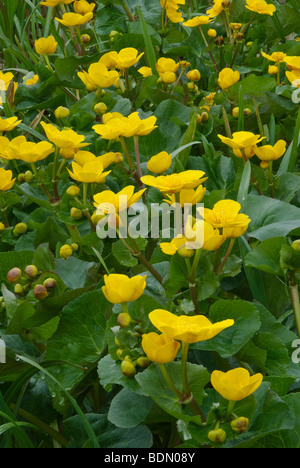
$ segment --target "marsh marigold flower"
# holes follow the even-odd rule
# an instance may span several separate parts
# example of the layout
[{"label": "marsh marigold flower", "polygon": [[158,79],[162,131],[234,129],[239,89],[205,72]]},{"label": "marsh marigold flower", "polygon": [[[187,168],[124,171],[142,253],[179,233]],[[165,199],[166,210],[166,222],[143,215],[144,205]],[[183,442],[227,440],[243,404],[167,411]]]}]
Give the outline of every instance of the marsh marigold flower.
[{"label": "marsh marigold flower", "polygon": [[261,161],[260,166],[265,169],[269,166],[269,161],[274,161],[282,157],[286,150],[286,142],[283,140],[279,140],[274,146],[270,145],[265,145],[256,149],[255,153]]},{"label": "marsh marigold flower", "polygon": [[108,301],[114,304],[118,304],[130,302],[134,301],[141,297],[146,287],[146,276],[142,276],[138,275],[131,278],[125,275],[121,274],[111,274],[109,275],[104,275],[104,282],[105,284],[102,288],[103,293]]},{"label": "marsh marigold flower", "polygon": [[75,12],[81,15],[84,15],[90,12],[93,12],[95,8],[96,4],[94,3],[89,3],[88,1],[84,0],[79,0],[74,2],[74,8]]},{"label": "marsh marigold flower", "polygon": [[132,47],[127,47],[129,48],[124,48],[122,49],[117,53],[110,56],[111,60],[114,62],[114,66],[119,69],[122,70],[127,69],[136,64],[144,54],[144,51],[140,54],[138,54],[138,50]]},{"label": "marsh marigold flower", "polygon": [[142,189],[135,193],[134,194],[135,187],[131,185],[124,187],[120,192],[116,193],[109,190],[105,190],[99,193],[94,195],[94,205],[97,209],[101,204],[101,209],[108,214],[114,212],[118,213],[126,209],[139,201],[146,189]]},{"label": "marsh marigold flower", "polygon": [[26,75],[23,79],[25,85],[28,86],[32,86],[36,84],[39,80],[39,76],[35,74],[30,76],[27,79]]},{"label": "marsh marigold flower", "polygon": [[77,72],[78,76],[85,85],[88,91],[94,91],[100,88],[108,88],[113,85],[117,85],[120,77],[119,73],[115,70],[111,70],[109,71],[107,67],[101,62],[97,62],[89,66],[88,71],[82,70],[84,71]]},{"label": "marsh marigold flower", "polygon": [[248,370],[244,368],[237,368],[224,372],[216,370],[212,372],[211,379],[211,383],[214,388],[221,396],[227,400],[232,401],[239,401],[246,398],[257,390],[261,384],[263,379],[263,375],[259,373],[251,376]]},{"label": "marsh marigold flower", "polygon": [[207,10],[206,9],[206,14],[211,17],[216,17],[223,12],[225,7],[224,3],[226,3],[222,0],[214,0],[213,5],[212,7]]},{"label": "marsh marigold flower", "polygon": [[179,11],[180,5],[185,5],[185,0],[160,0],[161,7],[165,9],[167,16],[171,21],[171,22],[176,23],[182,22],[185,20],[184,19],[181,12]]},{"label": "marsh marigold flower", "polygon": [[63,25],[67,27],[78,26],[88,23],[93,17],[93,12],[88,12],[87,14],[83,15],[76,13],[64,13],[62,19],[55,17],[55,20],[59,22]]},{"label": "marsh marigold flower", "polygon": [[12,179],[13,175],[12,176],[12,171],[8,170],[3,169],[5,168],[0,168],[0,191],[4,192],[10,190],[13,186],[15,182],[16,179]]},{"label": "marsh marigold flower", "polygon": [[253,156],[254,156],[256,148],[257,148],[257,144],[261,142],[265,137],[261,137],[260,135],[256,135],[251,132],[240,131],[242,132],[236,132],[232,134],[232,138],[225,137],[221,135],[218,135],[222,142],[232,148],[235,155],[240,158],[247,160]]},{"label": "marsh marigold flower", "polygon": [[271,54],[267,54],[261,51],[261,55],[268,60],[273,62],[278,63],[284,62],[284,60],[286,56],[286,54],[282,52],[274,52]]},{"label": "marsh marigold flower", "polygon": [[86,183],[96,183],[100,184],[105,182],[105,178],[111,171],[103,172],[104,168],[102,162],[97,160],[91,161],[86,163],[82,166],[75,162],[72,163],[73,172],[67,169],[71,178],[79,182]]},{"label": "marsh marigold flower", "polygon": [[35,46],[36,52],[40,55],[50,55],[55,53],[57,49],[58,44],[53,36],[49,36],[46,38],[43,37],[35,41]]},{"label": "marsh marigold flower", "polygon": [[[179,198],[178,202],[182,208],[186,204],[191,204],[192,206],[196,204],[201,202],[206,192],[206,188],[201,185],[200,185],[195,189],[182,189],[179,193]],[[176,199],[175,194],[166,194],[167,198],[168,199],[164,199],[164,201],[171,205],[175,203],[176,203]]]},{"label": "marsh marigold flower", "polygon": [[164,193],[170,194],[179,192],[183,189],[192,189],[197,187],[201,184],[207,179],[204,172],[199,170],[189,170],[176,174],[172,174],[164,176],[163,175],[156,177],[149,175],[143,176],[141,179],[142,183],[149,186],[154,187]]},{"label": "marsh marigold flower", "polygon": [[187,21],[182,24],[185,26],[190,27],[194,27],[199,26],[206,25],[215,20],[209,16],[203,15],[200,16],[198,16],[194,17]]},{"label": "marsh marigold flower", "polygon": [[175,62],[173,59],[170,58],[160,57],[156,63],[156,68],[162,81],[166,81],[169,83],[175,82],[176,80],[176,73],[178,69],[180,64]]},{"label": "marsh marigold flower", "polygon": [[152,70],[150,67],[145,66],[138,68],[138,72],[145,78],[153,75]]},{"label": "marsh marigold flower", "polygon": [[41,6],[42,5],[49,7],[55,7],[59,4],[61,3],[65,4],[69,4],[73,2],[75,0],[47,0],[43,2],[41,2]]},{"label": "marsh marigold flower", "polygon": [[154,332],[142,335],[142,347],[149,360],[161,364],[163,364],[171,362],[175,359],[177,354],[180,347],[180,343],[176,341],[172,338],[164,334],[160,335]]},{"label": "marsh marigold flower", "polygon": [[264,0],[246,0],[246,8],[251,11],[260,14],[266,14],[272,16],[276,10],[276,8],[273,4],[269,4]]},{"label": "marsh marigold flower", "polygon": [[234,238],[243,235],[246,231],[251,220],[246,214],[240,213],[241,205],[237,202],[233,200],[221,200],[214,205],[213,209],[204,208],[201,214],[203,214],[205,220],[212,226],[217,229],[221,229],[224,236],[228,238]]},{"label": "marsh marigold flower", "polygon": [[21,122],[17,117],[5,118],[0,117],[0,132],[9,131],[10,131],[17,127]]},{"label": "marsh marigold flower", "polygon": [[227,328],[234,325],[234,320],[229,319],[219,322],[213,324],[208,318],[202,315],[190,316],[184,315],[178,316],[168,311],[161,309],[156,309],[149,314],[149,319],[154,326],[163,333],[176,340],[179,340],[185,343],[195,343],[201,341],[205,341],[212,338]]},{"label": "marsh marigold flower", "polygon": [[10,160],[21,160],[28,163],[34,163],[44,159],[54,152],[54,146],[48,142],[42,141],[37,143],[29,141],[27,141],[26,137],[22,135],[15,138],[10,141],[5,137],[0,137],[0,155],[3,159]]},{"label": "marsh marigold flower", "polygon": [[237,70],[235,71],[230,68],[224,68],[224,69],[220,71],[218,79],[218,85],[219,85],[221,89],[225,90],[229,88],[239,81],[240,79],[240,74]]},{"label": "marsh marigold flower", "polygon": [[163,151],[151,157],[149,161],[147,163],[147,167],[149,171],[157,174],[161,174],[169,169],[172,163],[172,155],[166,152],[167,151]]},{"label": "marsh marigold flower", "polygon": [[78,150],[78,149],[89,145],[89,143],[84,143],[85,137],[84,135],[79,135],[71,129],[66,129],[60,130],[52,124],[47,124],[44,122],[40,122],[43,128],[49,141],[56,145],[59,149],[67,149],[72,150],[70,149]]},{"label": "marsh marigold flower", "polygon": [[[10,72],[4,73],[0,71],[0,92],[2,92],[7,91],[12,82],[13,82],[13,99],[15,95],[15,93],[18,87],[18,83],[16,82],[14,82],[14,75]],[[1,96],[0,98],[0,105],[4,104],[2,102]]]}]

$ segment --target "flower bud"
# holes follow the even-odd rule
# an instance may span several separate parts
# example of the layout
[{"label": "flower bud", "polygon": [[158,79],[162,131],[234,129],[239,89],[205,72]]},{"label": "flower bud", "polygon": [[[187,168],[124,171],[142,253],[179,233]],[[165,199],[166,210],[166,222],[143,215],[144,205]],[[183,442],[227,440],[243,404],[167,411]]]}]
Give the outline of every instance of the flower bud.
[{"label": "flower bud", "polygon": [[18,268],[16,267],[12,269],[7,273],[7,281],[11,283],[13,283],[17,282],[20,278],[22,274],[22,271]]},{"label": "flower bud", "polygon": [[75,153],[74,149],[65,148],[61,148],[59,152],[62,157],[67,160],[70,160],[75,158]]},{"label": "flower bud", "polygon": [[117,355],[120,360],[123,360],[122,353],[123,355],[124,349],[122,348],[118,348],[116,352]]},{"label": "flower bud", "polygon": [[106,113],[107,109],[107,107],[105,103],[101,102],[97,103],[94,107],[94,111],[96,115],[101,115]]},{"label": "flower bud", "polygon": [[23,294],[24,290],[23,286],[19,283],[17,283],[14,287],[14,293],[17,295],[21,295]]},{"label": "flower bud", "polygon": [[122,374],[126,376],[126,377],[133,378],[137,371],[135,366],[132,362],[125,359],[124,359],[121,364],[121,370]]},{"label": "flower bud", "polygon": [[215,40],[215,44],[219,47],[224,46],[224,40],[223,36],[218,36]]},{"label": "flower bud", "polygon": [[300,239],[295,240],[292,244],[292,247],[295,252],[300,252]]},{"label": "flower bud", "polygon": [[80,188],[78,186],[74,185],[72,186],[70,186],[66,191],[66,192],[69,196],[74,197],[78,196],[80,192]]},{"label": "flower bud", "polygon": [[19,235],[25,234],[27,232],[28,228],[26,224],[24,223],[19,223],[15,226],[14,231],[14,235],[18,236]]},{"label": "flower bud", "polygon": [[23,183],[25,180],[25,175],[24,173],[20,173],[19,175],[18,173],[18,181],[19,183]]},{"label": "flower bud", "polygon": [[96,210],[91,216],[91,220],[94,225],[97,225],[100,220],[107,215],[98,215]]},{"label": "flower bud", "polygon": [[73,252],[77,252],[79,249],[79,245],[76,243],[72,243],[71,247],[73,251]]},{"label": "flower bud", "polygon": [[55,117],[58,119],[64,119],[68,117],[69,117],[70,113],[69,109],[65,108],[67,107],[59,106],[55,111]]},{"label": "flower bud", "polygon": [[231,428],[232,428],[234,432],[241,433],[245,432],[247,429],[249,425],[249,419],[245,417],[240,417],[236,419],[234,419],[231,423]]},{"label": "flower bud", "polygon": [[215,38],[217,35],[217,31],[214,29],[209,29],[207,33],[210,38]]},{"label": "flower bud", "polygon": [[45,299],[48,295],[48,293],[46,287],[43,285],[39,284],[34,287],[33,293],[35,298],[39,300],[41,300]]},{"label": "flower bud", "polygon": [[44,282],[43,284],[46,289],[55,289],[57,285],[57,283],[55,279],[53,278],[47,278]]},{"label": "flower bud", "polygon": [[196,69],[192,69],[194,70],[190,70],[186,75],[189,81],[199,81],[201,77],[201,76],[200,72]]},{"label": "flower bud", "polygon": [[239,107],[235,107],[234,109],[233,107],[232,113],[233,117],[238,118],[239,116]]},{"label": "flower bud", "polygon": [[25,172],[24,177],[24,181],[28,183],[30,183],[34,177],[34,174],[29,170]]},{"label": "flower bud", "polygon": [[245,108],[244,111],[244,115],[247,116],[251,115],[252,111],[250,108]]},{"label": "flower bud", "polygon": [[274,75],[278,74],[279,70],[279,68],[275,65],[270,65],[268,68],[268,73],[272,75]]},{"label": "flower bud", "polygon": [[88,34],[83,34],[80,39],[81,41],[81,43],[86,44],[88,44],[90,42],[91,38]]},{"label": "flower bud", "polygon": [[83,214],[81,210],[74,207],[72,207],[70,211],[70,216],[75,220],[80,220],[82,218]]},{"label": "flower bud", "polygon": [[60,256],[65,259],[66,259],[71,256],[72,256],[73,252],[72,247],[66,244],[67,245],[63,245],[60,249]]},{"label": "flower bud", "polygon": [[131,322],[131,318],[129,314],[124,312],[122,313],[120,313],[117,318],[117,321],[121,328],[125,328],[129,326]]},{"label": "flower bud", "polygon": [[182,246],[182,247],[178,249],[178,253],[180,257],[186,258],[190,258],[193,257],[194,253],[194,249],[187,248],[186,246]]},{"label": "flower bud", "polygon": [[209,440],[215,443],[223,443],[226,439],[226,433],[223,429],[219,428],[217,429],[211,430],[208,434],[208,436]]},{"label": "flower bud", "polygon": [[36,266],[34,265],[27,265],[24,270],[26,275],[29,279],[35,279],[38,274],[38,270]]},{"label": "flower bud", "polygon": [[0,223],[0,233],[4,231],[5,230],[5,226],[1,221]]},{"label": "flower bud", "polygon": [[145,368],[149,366],[150,365],[150,361],[147,357],[143,356],[137,359],[137,365],[142,368]]}]

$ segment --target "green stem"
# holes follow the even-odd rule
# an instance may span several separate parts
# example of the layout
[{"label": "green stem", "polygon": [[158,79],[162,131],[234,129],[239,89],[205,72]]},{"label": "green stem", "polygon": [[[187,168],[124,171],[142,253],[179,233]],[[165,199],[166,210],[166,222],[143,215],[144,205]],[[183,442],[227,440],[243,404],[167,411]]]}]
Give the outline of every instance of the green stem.
[{"label": "green stem", "polygon": [[59,147],[56,147],[55,156],[54,155],[53,172],[52,180],[54,196],[55,200],[60,200],[60,199],[57,188],[57,170],[59,154]]},{"label": "green stem", "polygon": [[189,343],[186,343],[182,342],[182,377],[184,393],[186,396],[190,393],[189,384],[188,386],[187,367],[188,353],[189,347]]},{"label": "green stem", "polygon": [[169,387],[177,397],[181,400],[183,396],[177,388],[176,388],[167,372],[164,364],[158,364],[158,365],[165,380],[165,381]]},{"label": "green stem", "polygon": [[128,306],[127,302],[123,302],[125,303],[121,303],[123,313],[125,313],[129,314]]},{"label": "green stem", "polygon": [[130,22],[134,22],[135,20],[128,6],[126,1],[124,0],[122,0],[121,3],[124,10]]},{"label": "green stem", "polygon": [[201,26],[198,26],[200,32],[205,44],[214,66],[216,71],[218,72],[219,71],[218,66],[212,53],[209,49],[209,45],[202,30]]},{"label": "green stem", "polygon": [[234,408],[236,402],[234,401],[230,401],[229,399],[228,404],[228,405],[225,418],[227,419],[225,420],[228,420]]},{"label": "green stem", "polygon": [[230,241],[229,246],[223,259],[217,271],[217,275],[220,275],[230,255],[235,242],[235,238],[231,238]]},{"label": "green stem", "polygon": [[120,136],[120,141],[123,151],[125,155],[130,168],[133,173],[134,170],[134,166],[129,153],[127,146],[125,142],[125,140],[123,136]]},{"label": "green stem", "polygon": [[134,239],[130,238],[131,241],[133,246],[133,251],[131,251],[134,256],[143,264],[154,277],[161,285],[163,283],[163,279],[162,277],[152,265],[144,256],[140,251],[139,248]]},{"label": "green stem", "polygon": [[195,277],[197,268],[200,258],[202,250],[201,249],[197,249],[195,253],[194,260],[192,265],[191,274],[191,278],[194,282],[195,281]]},{"label": "green stem", "polygon": [[299,291],[295,276],[295,272],[292,272],[290,276],[289,285],[290,292],[292,303],[296,328],[299,339],[300,337],[300,308]]},{"label": "green stem", "polygon": [[274,186],[273,179],[273,161],[271,161],[270,160],[268,169],[269,175],[269,183],[271,198],[274,198],[275,196]]},{"label": "green stem", "polygon": [[139,143],[138,136],[135,135],[134,138],[134,143],[135,153],[137,168],[137,173],[139,177],[140,180],[142,177],[141,165],[140,160]]}]

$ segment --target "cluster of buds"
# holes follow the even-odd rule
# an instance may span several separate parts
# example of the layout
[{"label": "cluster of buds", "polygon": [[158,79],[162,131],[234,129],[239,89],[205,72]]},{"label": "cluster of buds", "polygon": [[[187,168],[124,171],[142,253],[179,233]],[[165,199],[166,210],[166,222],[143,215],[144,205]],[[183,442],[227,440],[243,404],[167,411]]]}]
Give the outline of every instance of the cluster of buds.
[{"label": "cluster of buds", "polygon": [[67,258],[72,256],[75,251],[76,253],[79,249],[79,247],[77,243],[74,243],[70,245],[68,244],[63,245],[60,249],[60,257],[65,259],[66,260]]},{"label": "cluster of buds", "polygon": [[20,236],[27,233],[28,228],[26,224],[22,222],[23,223],[19,223],[14,227],[13,232],[14,237],[18,238]]},{"label": "cluster of buds", "polygon": [[[149,366],[150,362],[148,358],[144,355],[140,356],[139,345],[137,348],[133,347],[133,348],[126,344],[121,343],[117,334],[115,337],[115,343],[117,347],[116,354],[118,358],[121,362],[121,371],[123,375],[129,378],[133,378],[138,371],[138,367],[141,370]],[[123,312],[117,315],[117,322],[121,330],[127,329],[128,336],[136,339],[139,344],[141,337],[144,332],[139,324],[134,320],[133,320],[128,312]]]},{"label": "cluster of buds", "polygon": [[34,177],[34,174],[29,170],[24,173],[20,173],[18,176],[18,181],[19,183],[23,183],[25,182],[30,184],[32,181]]},{"label": "cluster of buds", "polygon": [[12,268],[7,274],[7,280],[10,284],[14,285],[14,293],[18,296],[24,296],[33,286],[33,295],[36,299],[41,300],[47,297],[52,294],[57,285],[57,281],[51,277],[46,278],[42,283],[33,285],[33,283],[39,280],[41,273],[35,265],[31,264],[26,266],[23,271],[17,267]]},{"label": "cluster of buds", "polygon": [[[223,429],[218,426],[220,426],[220,422],[218,421],[214,429],[208,432],[208,439],[215,444],[220,444],[224,443],[227,437],[226,431]],[[245,432],[248,428],[249,426],[249,419],[245,417],[241,417],[235,416],[233,420],[230,423],[231,429],[237,434],[241,434]]]}]

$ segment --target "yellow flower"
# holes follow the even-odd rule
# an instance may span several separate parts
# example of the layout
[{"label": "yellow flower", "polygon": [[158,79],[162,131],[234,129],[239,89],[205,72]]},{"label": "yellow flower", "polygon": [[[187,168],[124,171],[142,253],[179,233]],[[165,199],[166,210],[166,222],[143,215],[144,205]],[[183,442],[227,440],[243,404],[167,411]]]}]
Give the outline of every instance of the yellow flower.
[{"label": "yellow flower", "polygon": [[16,179],[12,179],[12,171],[3,169],[4,168],[0,168],[0,191],[2,191],[2,192],[10,190],[13,186],[15,182]]},{"label": "yellow flower", "polygon": [[163,151],[151,157],[147,164],[147,167],[149,171],[157,174],[161,174],[169,169],[172,163],[172,155],[166,152],[167,151]]},{"label": "yellow flower", "polygon": [[41,2],[41,5],[44,5],[48,7],[56,7],[59,3],[68,4],[72,3],[75,0],[47,0],[43,2]]},{"label": "yellow flower", "polygon": [[181,248],[185,248],[186,247],[187,239],[183,236],[179,234],[179,235],[170,242],[161,242],[160,245],[162,252],[168,255],[175,255]]},{"label": "yellow flower", "polygon": [[105,169],[110,165],[113,163],[118,163],[123,161],[123,156],[121,153],[109,152],[97,157],[92,153],[88,151],[79,151],[75,154],[74,158],[76,163],[83,167],[86,163],[91,162],[100,161],[102,164],[104,169]]},{"label": "yellow flower", "polygon": [[107,300],[112,303],[115,304],[125,303],[134,301],[141,297],[143,293],[146,286],[146,276],[139,276],[139,275],[129,278],[128,276],[121,274],[112,274],[108,275],[104,275],[104,280],[105,286],[102,287],[102,290]]},{"label": "yellow flower", "polygon": [[25,85],[27,86],[31,86],[36,84],[39,80],[39,76],[35,74],[35,75],[32,76],[32,78],[28,78],[24,77],[23,80]]},{"label": "yellow flower", "polygon": [[[206,25],[215,20],[209,16],[203,15],[200,16],[197,16],[183,23],[184,26],[191,27],[195,27],[200,25]],[[212,14],[211,16],[213,16]]]},{"label": "yellow flower", "polygon": [[227,400],[232,401],[239,401],[247,397],[256,391],[261,384],[263,379],[263,375],[259,373],[251,376],[248,370],[244,368],[235,368],[225,373],[221,371],[216,370],[212,372],[211,379],[211,383],[214,388],[221,396]]},{"label": "yellow flower", "polygon": [[61,130],[61,132],[58,128],[51,124],[47,124],[43,122],[40,122],[47,136],[48,140],[55,144],[58,148],[63,149],[71,149],[78,150],[78,149],[89,145],[89,143],[82,143],[85,139],[84,135],[79,135],[71,129]]},{"label": "yellow flower", "polygon": [[185,343],[195,343],[201,341],[205,341],[212,338],[225,329],[233,325],[235,320],[228,319],[214,324],[206,317],[202,315],[190,316],[183,315],[181,316],[177,316],[163,309],[156,309],[149,314],[149,319],[156,328],[166,335],[176,340],[179,340]]},{"label": "yellow flower", "polygon": [[138,50],[134,48],[130,47],[126,48],[124,48],[120,50],[118,54],[112,56],[112,58],[115,62],[115,67],[121,70],[127,69],[137,63],[144,54],[144,52],[139,55],[138,54]]},{"label": "yellow flower", "polygon": [[267,54],[263,52],[261,52],[261,55],[268,60],[271,61],[278,63],[284,62],[285,60],[286,54],[282,52],[274,52],[270,55]]},{"label": "yellow flower", "polygon": [[259,14],[266,14],[272,16],[276,10],[276,9],[275,5],[269,4],[264,0],[246,0],[246,8],[249,10]]},{"label": "yellow flower", "polygon": [[210,223],[205,220],[197,220],[193,223],[190,216],[186,222],[185,230],[185,235],[187,239],[187,245],[191,248],[197,249],[201,248],[208,251],[214,251],[220,248],[221,245],[225,242],[226,238],[225,234],[220,234],[219,229],[215,229]]},{"label": "yellow flower", "polygon": [[271,75],[275,75],[279,73],[279,67],[278,67],[275,65],[269,65],[268,69],[268,73]]},{"label": "yellow flower", "polygon": [[67,169],[71,178],[79,182],[88,183],[96,183],[100,184],[105,182],[105,178],[111,171],[103,172],[104,168],[102,162],[97,160],[91,161],[86,163],[82,166],[75,162],[72,163],[73,174],[69,169]]},{"label": "yellow flower", "polygon": [[98,63],[91,64],[87,72],[85,70],[78,72],[78,76],[81,80],[86,86],[89,91],[94,91],[100,88],[107,88],[118,83],[120,77],[119,73],[115,70],[109,71],[105,65],[100,62],[96,62]]},{"label": "yellow flower", "polygon": [[192,70],[190,70],[186,75],[189,81],[199,81],[201,77],[201,73],[196,69]]},{"label": "yellow flower", "polygon": [[46,38],[43,37],[35,41],[35,46],[36,52],[40,55],[50,55],[55,53],[57,49],[58,44],[53,36],[49,36]]},{"label": "yellow flower", "polygon": [[92,127],[97,134],[100,134],[102,138],[107,139],[116,139],[121,136],[126,137],[137,136],[141,136],[150,134],[156,127],[155,125],[157,118],[154,116],[144,119],[140,119],[138,112],[134,112],[127,117],[125,117],[118,113],[106,114],[103,115],[103,124],[98,124]]},{"label": "yellow flower", "polygon": [[167,17],[174,23],[178,23],[184,21],[182,14],[179,10],[179,5],[183,5],[185,4],[185,0],[160,0],[160,3],[162,7],[166,10]]},{"label": "yellow flower", "polygon": [[262,162],[260,164],[262,168],[267,168],[269,165],[269,161],[273,161],[279,159],[285,153],[286,149],[286,143],[284,140],[280,140],[273,146],[269,145],[265,145],[261,147],[257,148],[255,153]]},{"label": "yellow flower", "polygon": [[[195,189],[197,190],[189,189],[182,189],[179,194],[179,202],[181,207],[184,207],[185,204],[189,204],[194,205],[201,202],[206,192],[206,188],[201,185],[200,185]],[[165,201],[171,205],[175,203],[176,203],[176,199],[175,194],[167,194],[168,199],[163,200]]]},{"label": "yellow flower", "polygon": [[154,332],[142,335],[142,347],[149,360],[161,364],[163,364],[171,362],[175,359],[177,354],[180,347],[180,343],[179,343],[172,338],[164,334],[159,335]]},{"label": "yellow flower", "polygon": [[224,12],[224,7],[223,0],[214,0],[213,5],[212,7],[205,11],[208,16],[215,17],[222,13],[223,10]]},{"label": "yellow flower", "polygon": [[54,152],[53,145],[48,142],[43,141],[36,143],[27,141],[25,136],[19,136],[10,141],[4,137],[1,137],[0,142],[0,155],[3,159],[12,160],[14,159],[21,160],[28,163],[34,163],[44,159]]},{"label": "yellow flower", "polygon": [[241,209],[241,205],[237,202],[233,200],[221,200],[214,205],[213,209],[204,208],[203,211],[204,219],[211,225],[215,228],[223,230],[223,235],[227,238],[234,238],[243,235],[246,231],[251,220],[246,214],[239,213]]},{"label": "yellow flower", "polygon": [[134,194],[135,186],[129,185],[116,194],[112,191],[106,190],[94,195],[94,205],[97,209],[101,204],[101,209],[107,213],[111,213],[114,211],[118,213],[126,209],[137,202],[142,196],[146,189],[142,189],[135,193]]},{"label": "yellow flower", "polygon": [[217,31],[214,29],[209,29],[207,32],[208,36],[211,38],[215,38],[217,35]]},{"label": "yellow flower", "polygon": [[240,73],[236,70],[237,71],[234,71],[230,68],[224,68],[224,69],[220,71],[218,79],[218,85],[219,85],[221,89],[227,89],[239,81],[240,77]]},{"label": "yellow flower", "polygon": [[156,116],[151,116],[145,119],[140,119],[138,112],[134,112],[127,117],[126,122],[126,126],[123,135],[124,137],[139,136],[143,136],[148,135],[157,127],[155,124],[157,120]]},{"label": "yellow flower", "polygon": [[150,175],[143,176],[141,180],[144,184],[156,188],[162,192],[171,194],[180,192],[183,189],[192,189],[197,187],[204,182],[208,178],[204,178],[205,172],[198,170],[188,170],[181,173],[155,177]]},{"label": "yellow flower", "polygon": [[152,76],[153,72],[152,74],[152,69],[150,67],[144,66],[140,68],[139,67],[138,72],[145,78],[151,76]]},{"label": "yellow flower", "polygon": [[9,131],[10,131],[17,127],[21,122],[17,117],[5,118],[0,117],[0,132]]},{"label": "yellow flower", "polygon": [[232,134],[232,138],[225,137],[221,135],[218,135],[222,142],[232,148],[235,155],[240,158],[247,160],[253,156],[254,156],[256,148],[258,143],[262,141],[266,137],[261,137],[260,135],[256,135],[251,132],[246,132],[242,131],[240,132],[236,132]]},{"label": "yellow flower", "polygon": [[87,14],[83,15],[75,13],[64,13],[62,19],[55,17],[55,20],[68,27],[77,26],[88,23],[93,17],[93,12],[88,12]]},{"label": "yellow flower", "polygon": [[295,83],[293,82],[300,79],[300,70],[291,70],[293,71],[288,71],[287,70],[286,75],[291,84]]},{"label": "yellow flower", "polygon": [[95,3],[89,3],[88,1],[84,0],[79,0],[74,2],[74,9],[77,14],[84,15],[90,12],[93,12],[96,5]]},{"label": "yellow flower", "polygon": [[286,56],[284,60],[284,61],[289,69],[290,70],[300,70],[300,57],[298,56]]},{"label": "yellow flower", "polygon": [[173,59],[170,58],[160,57],[156,63],[156,68],[160,76],[166,72],[171,72],[176,73],[176,72],[178,69],[180,64],[175,62]]},{"label": "yellow flower", "polygon": [[105,53],[99,60],[99,62],[105,65],[108,69],[113,68],[115,68],[116,63],[116,59],[118,55],[118,52],[116,51],[112,51]]},{"label": "yellow flower", "polygon": [[[4,73],[0,71],[0,92],[7,91],[12,82],[13,82],[13,99],[16,91],[18,87],[18,83],[13,81],[14,79],[14,75],[10,72]],[[0,105],[4,104],[2,102],[1,96],[0,98]]]}]

